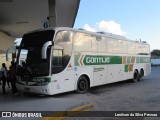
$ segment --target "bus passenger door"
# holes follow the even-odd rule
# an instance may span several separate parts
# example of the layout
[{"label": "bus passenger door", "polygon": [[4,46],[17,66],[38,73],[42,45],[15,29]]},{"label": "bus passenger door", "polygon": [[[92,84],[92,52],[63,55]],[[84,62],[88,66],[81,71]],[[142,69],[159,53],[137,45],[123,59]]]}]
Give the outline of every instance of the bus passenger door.
[{"label": "bus passenger door", "polygon": [[67,92],[65,91],[70,91],[74,90],[74,73],[73,75],[74,71],[74,67],[72,63],[73,63],[73,58],[72,58],[69,56],[67,56],[63,55],[63,48],[59,47],[60,48],[55,47],[57,48],[53,50],[52,57],[53,55],[52,60],[52,80],[54,88],[54,92],[58,93]]}]

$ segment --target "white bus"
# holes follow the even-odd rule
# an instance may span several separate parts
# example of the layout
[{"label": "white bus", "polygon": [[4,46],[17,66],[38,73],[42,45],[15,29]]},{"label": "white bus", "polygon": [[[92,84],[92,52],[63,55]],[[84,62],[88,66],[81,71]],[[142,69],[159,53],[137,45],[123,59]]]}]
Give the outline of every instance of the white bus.
[{"label": "white bus", "polygon": [[52,28],[31,32],[24,35],[19,48],[18,49],[17,64],[21,59],[21,55],[23,55],[23,66],[19,66],[17,69],[17,88],[21,91],[48,95],[52,95],[66,92],[71,91],[76,91],[80,93],[85,93],[90,87],[97,86],[120,81],[132,79],[133,83],[139,80],[143,77],[151,73],[150,52],[150,46],[145,42],[141,42],[133,41],[129,40],[124,37],[108,33],[97,33],[89,32],[82,30],[77,30],[72,28],[56,27],[57,28]]}]

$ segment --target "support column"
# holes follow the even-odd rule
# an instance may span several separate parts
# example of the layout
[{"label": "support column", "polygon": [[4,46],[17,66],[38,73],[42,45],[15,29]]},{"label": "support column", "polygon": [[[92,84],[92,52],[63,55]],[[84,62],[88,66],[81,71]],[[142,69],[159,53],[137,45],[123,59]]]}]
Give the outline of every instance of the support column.
[{"label": "support column", "polygon": [[49,27],[56,27],[57,26],[56,15],[56,0],[48,0],[49,11],[49,15],[48,19],[49,23]]},{"label": "support column", "polygon": [[7,49],[14,45],[14,38],[11,37],[2,32],[0,32],[0,65],[1,67],[2,63],[5,63],[8,69],[10,65],[10,62],[12,60],[12,57],[10,53],[9,58],[10,61],[8,61],[6,61],[6,53]]},{"label": "support column", "polygon": [[14,45],[14,38],[13,38],[9,36],[4,33],[0,32],[0,53],[4,53],[8,50],[7,49]]}]

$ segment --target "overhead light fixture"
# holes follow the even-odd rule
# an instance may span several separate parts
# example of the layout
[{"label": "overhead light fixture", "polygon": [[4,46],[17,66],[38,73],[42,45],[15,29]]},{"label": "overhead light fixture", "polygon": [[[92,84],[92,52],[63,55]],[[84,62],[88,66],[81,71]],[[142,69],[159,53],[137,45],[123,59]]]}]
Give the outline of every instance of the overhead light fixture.
[{"label": "overhead light fixture", "polygon": [[30,22],[27,21],[23,21],[25,22],[17,22],[17,24],[28,24]]},{"label": "overhead light fixture", "polygon": [[0,0],[0,2],[13,2],[13,0]]}]

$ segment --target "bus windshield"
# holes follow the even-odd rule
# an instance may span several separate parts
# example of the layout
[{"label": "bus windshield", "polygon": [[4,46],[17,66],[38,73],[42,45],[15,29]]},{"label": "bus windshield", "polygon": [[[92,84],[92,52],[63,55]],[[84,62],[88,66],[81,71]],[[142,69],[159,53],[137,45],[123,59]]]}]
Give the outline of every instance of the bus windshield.
[{"label": "bus windshield", "polygon": [[19,66],[17,71],[19,75],[26,76],[45,76],[49,75],[49,68],[51,47],[50,45],[47,49],[47,57],[44,61],[44,59],[42,59],[41,52],[43,46],[47,41],[51,41],[53,40],[54,32],[53,30],[50,30],[46,31],[42,31],[28,34],[24,35],[21,43],[18,55],[18,66]]}]

